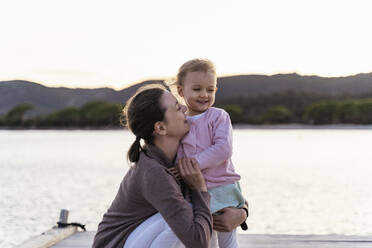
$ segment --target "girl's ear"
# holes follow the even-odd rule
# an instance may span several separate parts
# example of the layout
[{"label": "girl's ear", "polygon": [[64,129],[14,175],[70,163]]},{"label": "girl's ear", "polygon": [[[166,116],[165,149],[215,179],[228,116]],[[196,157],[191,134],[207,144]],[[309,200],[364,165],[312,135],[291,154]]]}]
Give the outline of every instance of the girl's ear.
[{"label": "girl's ear", "polygon": [[215,92],[219,91],[218,90],[218,87],[215,87]]},{"label": "girl's ear", "polygon": [[182,86],[178,85],[177,86],[177,91],[179,95],[179,96],[184,97],[183,93],[183,89]]},{"label": "girl's ear", "polygon": [[167,134],[166,130],[166,126],[165,126],[163,121],[159,121],[155,123],[154,126],[154,134],[157,135],[155,134],[160,135],[165,135]]}]

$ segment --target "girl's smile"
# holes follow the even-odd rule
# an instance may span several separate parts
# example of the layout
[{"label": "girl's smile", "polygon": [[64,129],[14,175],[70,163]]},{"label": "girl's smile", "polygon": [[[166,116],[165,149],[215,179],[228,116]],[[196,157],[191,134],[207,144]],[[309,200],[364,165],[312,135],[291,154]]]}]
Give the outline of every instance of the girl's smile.
[{"label": "girl's smile", "polygon": [[183,97],[185,101],[188,108],[187,115],[191,116],[203,113],[205,111],[214,104],[215,99],[216,85],[216,75],[212,72],[206,72],[197,71],[193,72],[188,72],[185,77],[182,86],[178,86],[178,92],[181,97]]}]

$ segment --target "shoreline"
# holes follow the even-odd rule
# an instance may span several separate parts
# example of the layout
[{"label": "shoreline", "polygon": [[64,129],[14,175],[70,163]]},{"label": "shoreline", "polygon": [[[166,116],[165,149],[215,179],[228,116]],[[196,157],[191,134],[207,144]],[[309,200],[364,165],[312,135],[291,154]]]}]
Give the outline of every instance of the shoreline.
[{"label": "shoreline", "polygon": [[[341,124],[319,125],[293,124],[259,125],[249,124],[235,124],[232,129],[240,129],[263,130],[302,130],[300,129],[307,130],[372,130],[372,124],[367,125],[349,124]],[[106,131],[125,130],[129,130],[124,127],[101,127],[103,128],[92,127],[80,128],[68,127],[56,128],[58,127],[44,128],[35,128],[37,127],[29,128],[18,128],[0,127],[0,131],[25,131],[29,130],[52,131]]]},{"label": "shoreline", "polygon": [[348,124],[339,124],[321,125],[317,125],[295,124],[287,124],[265,125],[260,125],[242,124],[233,125],[234,130],[235,129],[248,129],[269,130],[296,130],[300,129],[313,130],[368,130],[372,129],[372,125],[368,125]]}]

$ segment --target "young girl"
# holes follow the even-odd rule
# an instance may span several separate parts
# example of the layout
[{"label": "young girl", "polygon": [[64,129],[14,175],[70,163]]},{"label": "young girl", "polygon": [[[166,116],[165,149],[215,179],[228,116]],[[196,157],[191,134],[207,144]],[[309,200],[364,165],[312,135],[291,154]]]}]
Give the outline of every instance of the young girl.
[{"label": "young girl", "polygon": [[[226,207],[234,207],[239,208],[243,207],[245,200],[241,193],[239,185],[240,176],[235,171],[231,160],[232,152],[232,130],[231,121],[228,113],[221,109],[213,107],[215,99],[215,94],[217,90],[217,80],[215,67],[211,61],[204,59],[195,59],[185,63],[180,67],[175,84],[177,85],[177,92],[185,101],[187,108],[186,114],[190,127],[189,133],[184,137],[178,150],[177,157],[179,159],[185,157],[194,158],[198,162],[207,185],[208,191],[211,196],[211,213],[215,215],[219,215],[218,211]],[[234,247],[238,247],[236,229],[231,232],[214,232],[212,240],[212,248],[217,236],[219,248]]]}]

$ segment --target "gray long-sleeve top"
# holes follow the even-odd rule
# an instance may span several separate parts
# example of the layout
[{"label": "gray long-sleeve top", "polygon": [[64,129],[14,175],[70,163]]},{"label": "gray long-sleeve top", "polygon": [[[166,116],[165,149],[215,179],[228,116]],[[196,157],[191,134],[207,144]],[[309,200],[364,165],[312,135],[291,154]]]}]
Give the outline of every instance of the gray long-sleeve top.
[{"label": "gray long-sleeve top", "polygon": [[141,152],[139,160],[127,173],[122,181],[118,192],[112,204],[103,217],[94,239],[93,248],[122,248],[125,242],[132,231],[145,220],[154,214],[159,212],[177,236],[186,247],[201,248],[205,248],[209,246],[210,237],[212,230],[212,217],[210,213],[209,206],[210,198],[209,193],[196,190],[191,190],[191,197],[192,207],[185,199],[181,189],[181,186],[173,175],[168,169],[173,165],[161,150],[155,146],[149,145],[146,150]]}]

